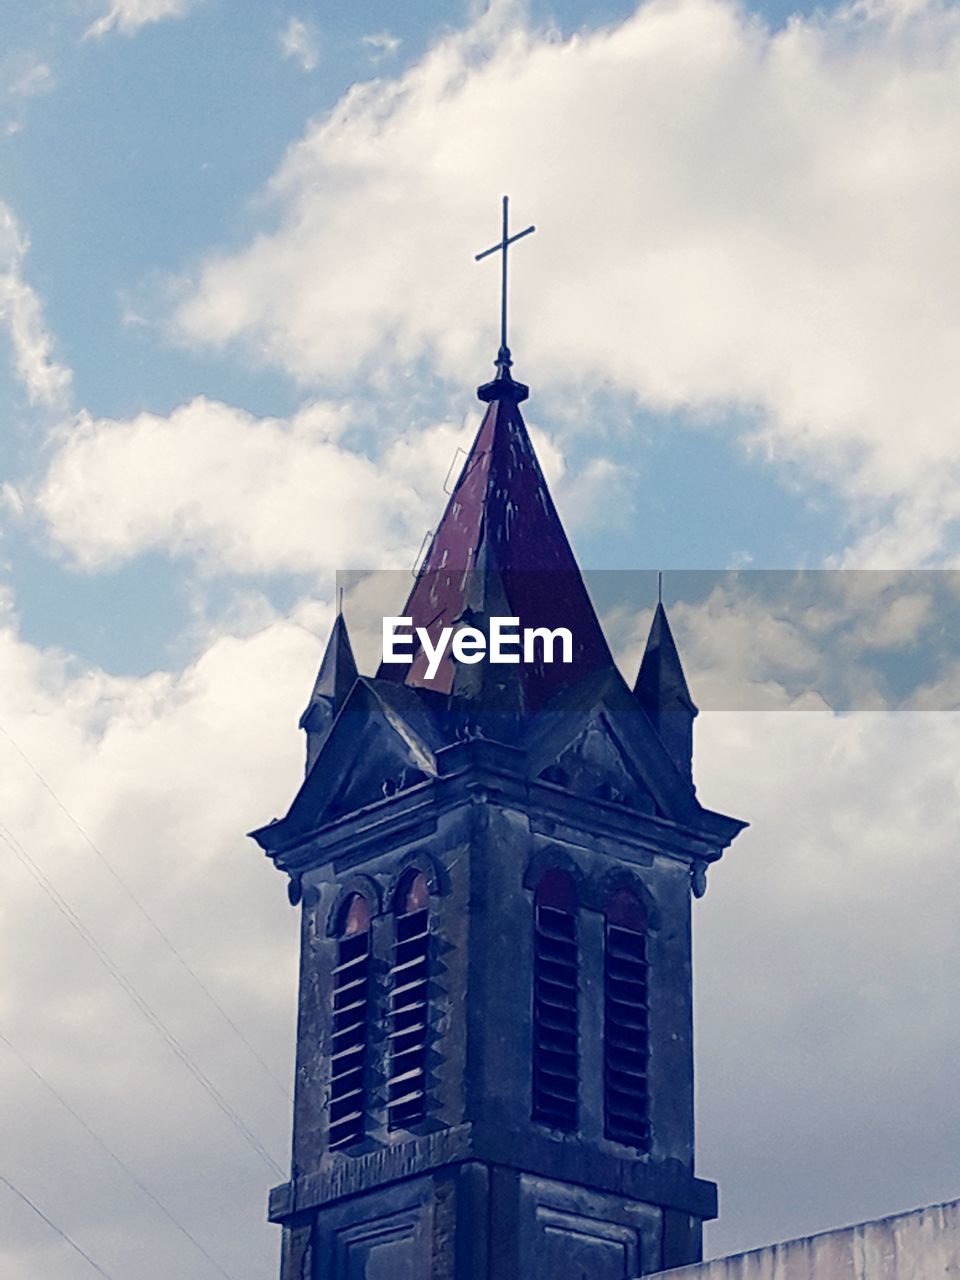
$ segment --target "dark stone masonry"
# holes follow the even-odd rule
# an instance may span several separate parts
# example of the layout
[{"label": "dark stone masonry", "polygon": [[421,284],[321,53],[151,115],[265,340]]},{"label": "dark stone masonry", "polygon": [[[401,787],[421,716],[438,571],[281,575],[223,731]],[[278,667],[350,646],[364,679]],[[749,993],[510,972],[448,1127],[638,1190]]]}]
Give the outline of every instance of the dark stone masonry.
[{"label": "dark stone masonry", "polygon": [[572,663],[468,666],[447,660],[429,682],[422,662],[382,666],[376,677],[358,676],[344,620],[338,617],[302,726],[308,741],[308,773],[286,816],[253,834],[287,880],[301,914],[301,966],[291,1180],[271,1192],[269,1217],[283,1228],[282,1280],[622,1280],[700,1260],[702,1223],[716,1214],[716,1187],[695,1176],[691,983],[691,899],[705,888],[705,874],[744,825],[701,806],[691,781],[693,707],[665,612],[658,608],[635,690],[617,670],[541,473],[519,409],[522,389],[505,368],[483,393],[489,407],[406,605],[394,611],[429,629],[511,615],[525,627],[570,627],[574,640]]}]

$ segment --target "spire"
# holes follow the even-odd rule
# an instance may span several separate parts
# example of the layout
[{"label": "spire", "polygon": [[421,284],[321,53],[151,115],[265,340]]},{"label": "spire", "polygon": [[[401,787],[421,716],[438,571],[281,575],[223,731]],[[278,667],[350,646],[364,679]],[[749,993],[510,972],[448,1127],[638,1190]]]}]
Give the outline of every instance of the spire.
[{"label": "spire", "polygon": [[357,678],[358,673],[343,613],[338,611],[308,705],[300,718],[299,725],[307,733],[307,757],[306,772],[309,773],[336,715]]},{"label": "spire", "polygon": [[[504,389],[503,397],[491,401],[403,611],[435,641],[443,626],[455,626],[477,615],[519,617],[521,627],[570,628],[573,640],[573,661],[521,665],[503,670],[519,673],[524,705],[533,711],[555,692],[596,669],[612,666],[612,658],[538,462],[507,373],[494,384]],[[426,657],[421,653],[411,665],[383,664],[378,675],[425,686]],[[448,655],[429,687],[448,694],[453,688],[454,662]]]},{"label": "spire", "polygon": [[634,690],[636,696],[652,722],[679,771],[688,780],[692,780],[692,722],[698,712],[689,691],[678,651],[661,598],[657,605]]},{"label": "spire", "polygon": [[552,500],[519,409],[530,390],[511,376],[512,358],[507,342],[507,268],[509,247],[536,230],[533,226],[511,236],[509,229],[509,201],[504,196],[501,240],[475,257],[479,260],[501,253],[501,329],[495,379],[478,388],[478,397],[489,406],[402,614],[437,641],[444,627],[473,626],[487,633],[492,617],[518,618],[520,630],[568,628],[572,638],[572,662],[552,661],[523,662],[490,672],[465,663],[458,671],[448,651],[434,677],[426,679],[427,656],[421,651],[411,664],[382,664],[378,676],[491,705],[510,717],[522,708],[535,711],[555,693],[593,671],[613,666],[612,658]]}]

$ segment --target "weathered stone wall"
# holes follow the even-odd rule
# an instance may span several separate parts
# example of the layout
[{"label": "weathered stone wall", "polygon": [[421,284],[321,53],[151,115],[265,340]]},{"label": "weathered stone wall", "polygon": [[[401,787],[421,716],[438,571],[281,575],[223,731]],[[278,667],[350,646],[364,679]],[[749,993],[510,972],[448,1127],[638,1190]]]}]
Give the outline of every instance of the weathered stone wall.
[{"label": "weathered stone wall", "polygon": [[670,1280],[958,1280],[960,1276],[960,1200],[866,1223],[670,1271]]}]

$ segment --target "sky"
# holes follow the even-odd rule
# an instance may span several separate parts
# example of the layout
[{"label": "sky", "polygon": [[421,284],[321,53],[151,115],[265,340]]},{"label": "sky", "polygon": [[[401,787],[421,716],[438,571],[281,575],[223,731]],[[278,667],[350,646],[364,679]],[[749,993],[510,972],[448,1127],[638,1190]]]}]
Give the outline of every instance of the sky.
[{"label": "sky", "polygon": [[960,204],[960,10],[930,0],[865,0],[821,7],[683,0],[308,5],[277,0],[3,0],[0,92],[0,1275],[252,1280],[276,1272],[279,1232],[264,1222],[265,1196],[286,1165],[296,990],[296,921],[281,880],[243,833],[284,811],[302,775],[304,745],[296,727],[332,620],[336,572],[361,567],[406,576],[444,504],[444,478],[480,420],[473,388],[490,377],[497,344],[498,270],[473,256],[498,238],[500,196],[509,192],[516,225],[538,227],[512,254],[511,341],[518,375],[533,388],[525,416],[582,566],[592,571],[641,571],[625,604],[590,577],[628,679],[634,675],[659,569],[700,714],[694,767],[701,800],[752,823],[718,867],[695,911],[699,1172],[720,1182],[721,1216],[706,1237],[716,1255],[960,1195],[951,1136],[958,1131],[955,900],[960,662],[955,648],[960,552],[960,269],[955,211]]}]

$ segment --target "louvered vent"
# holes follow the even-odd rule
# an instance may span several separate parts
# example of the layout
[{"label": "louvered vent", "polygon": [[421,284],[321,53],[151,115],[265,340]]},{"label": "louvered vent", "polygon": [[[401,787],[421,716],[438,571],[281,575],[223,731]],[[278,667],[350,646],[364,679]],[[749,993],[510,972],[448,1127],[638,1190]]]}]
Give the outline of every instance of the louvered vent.
[{"label": "louvered vent", "polygon": [[363,1136],[365,1127],[366,1081],[371,958],[368,905],[360,895],[355,895],[348,905],[344,931],[338,943],[337,961],[333,977],[333,1023],[331,1047],[331,1077],[329,1115],[329,1149],[336,1150],[350,1146]]},{"label": "louvered vent", "polygon": [[564,872],[549,871],[541,880],[535,899],[533,1023],[532,1117],[557,1129],[572,1130],[577,1126],[578,1099],[578,946],[573,886]]},{"label": "louvered vent", "polygon": [[648,1069],[649,1041],[647,939],[644,931],[612,923],[608,916],[606,927],[605,952],[605,1014],[604,1037],[605,1093],[605,1136],[643,1150],[649,1149],[651,1132],[649,1120]]},{"label": "louvered vent", "polygon": [[390,972],[388,1113],[388,1127],[392,1130],[405,1127],[424,1117],[426,1108],[426,1065],[429,1004],[428,995],[429,967],[429,892],[424,876],[418,873],[398,896],[398,909],[394,917],[395,931],[392,966]]}]

